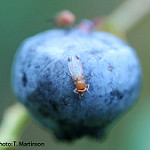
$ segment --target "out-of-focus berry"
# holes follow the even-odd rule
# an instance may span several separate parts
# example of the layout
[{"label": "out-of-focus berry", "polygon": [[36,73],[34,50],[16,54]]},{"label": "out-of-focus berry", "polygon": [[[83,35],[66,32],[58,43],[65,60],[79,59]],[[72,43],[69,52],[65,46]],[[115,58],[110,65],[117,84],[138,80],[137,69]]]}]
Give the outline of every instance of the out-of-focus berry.
[{"label": "out-of-focus berry", "polygon": [[63,11],[58,13],[55,18],[54,20],[56,24],[57,27],[62,27],[63,28],[72,26],[75,22],[75,15],[71,12],[67,10],[65,10]]},{"label": "out-of-focus berry", "polygon": [[95,26],[94,22],[90,20],[86,19],[82,20],[81,21],[77,26],[78,29],[84,31],[85,32],[89,32],[93,31],[93,30]]}]

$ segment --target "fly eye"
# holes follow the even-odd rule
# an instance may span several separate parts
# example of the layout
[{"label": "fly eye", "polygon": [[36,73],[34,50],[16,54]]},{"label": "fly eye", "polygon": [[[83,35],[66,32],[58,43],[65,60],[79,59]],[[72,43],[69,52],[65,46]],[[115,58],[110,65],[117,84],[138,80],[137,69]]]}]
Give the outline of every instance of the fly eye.
[{"label": "fly eye", "polygon": [[72,60],[72,58],[70,56],[68,59],[68,62],[71,62]]}]

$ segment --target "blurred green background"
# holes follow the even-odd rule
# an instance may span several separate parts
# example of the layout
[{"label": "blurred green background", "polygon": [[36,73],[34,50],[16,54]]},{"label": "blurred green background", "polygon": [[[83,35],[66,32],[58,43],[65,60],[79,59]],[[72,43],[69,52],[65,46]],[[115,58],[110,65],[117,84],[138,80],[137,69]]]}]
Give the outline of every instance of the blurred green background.
[{"label": "blurred green background", "polygon": [[[12,91],[10,81],[11,67],[14,55],[16,50],[19,45],[24,39],[42,31],[52,28],[51,24],[46,21],[53,18],[56,13],[64,9],[68,9],[75,13],[78,21],[84,18],[91,18],[97,16],[110,14],[109,13],[113,10],[118,7],[123,0],[113,0],[109,1],[103,0],[62,0],[64,1],[56,0],[0,0],[0,120],[5,109],[12,104],[16,102],[15,98]],[[102,142],[93,140],[86,137],[78,140],[71,144],[66,143],[62,143],[55,140],[51,132],[48,132],[42,127],[33,120],[29,124],[26,128],[22,135],[21,139],[26,142],[32,141],[35,142],[44,142],[46,147],[31,147],[33,148],[28,147],[20,148],[21,149],[42,149],[49,150],[47,149],[58,150],[92,150],[90,149],[99,150],[149,150],[150,148],[150,91],[149,93],[150,87],[150,13],[146,17],[141,20],[139,24],[134,27],[130,33],[128,33],[128,43],[134,48],[135,48],[139,56],[142,66],[144,77],[143,85],[141,94],[139,99],[137,103],[117,122],[110,132],[106,140]]]}]

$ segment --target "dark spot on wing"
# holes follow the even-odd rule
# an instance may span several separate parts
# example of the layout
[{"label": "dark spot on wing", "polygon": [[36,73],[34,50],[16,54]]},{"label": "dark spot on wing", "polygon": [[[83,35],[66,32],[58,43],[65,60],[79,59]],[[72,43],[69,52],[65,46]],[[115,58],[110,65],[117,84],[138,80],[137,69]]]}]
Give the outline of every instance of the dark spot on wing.
[{"label": "dark spot on wing", "polygon": [[79,60],[79,57],[76,55],[75,57]]},{"label": "dark spot on wing", "polygon": [[70,56],[68,59],[68,62],[71,62],[72,60],[72,58]]}]

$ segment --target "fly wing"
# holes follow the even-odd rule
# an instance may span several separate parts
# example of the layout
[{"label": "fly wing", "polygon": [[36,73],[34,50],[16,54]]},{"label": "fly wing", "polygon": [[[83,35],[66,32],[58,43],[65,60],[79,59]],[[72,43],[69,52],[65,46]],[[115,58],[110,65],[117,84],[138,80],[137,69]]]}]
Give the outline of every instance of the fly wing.
[{"label": "fly wing", "polygon": [[77,56],[70,56],[68,59],[68,67],[70,72],[73,79],[74,80],[78,79],[76,78],[80,78],[84,77],[84,74],[82,64],[80,58]]}]

